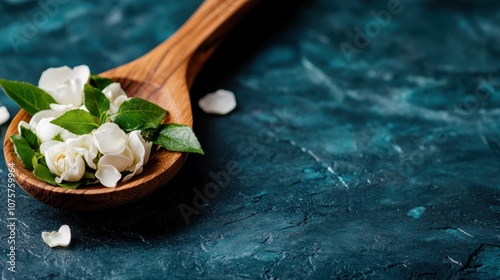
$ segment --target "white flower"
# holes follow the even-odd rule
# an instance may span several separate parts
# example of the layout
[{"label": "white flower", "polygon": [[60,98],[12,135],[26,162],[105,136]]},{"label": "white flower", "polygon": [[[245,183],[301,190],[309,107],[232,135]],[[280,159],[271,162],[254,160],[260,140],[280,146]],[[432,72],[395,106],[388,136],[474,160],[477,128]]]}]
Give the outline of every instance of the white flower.
[{"label": "white flower", "polygon": [[42,119],[47,118],[55,118],[59,117],[62,113],[61,111],[49,110],[43,110],[34,114],[31,118],[29,124],[30,128],[34,131],[35,131],[38,124]]},{"label": "white flower", "polygon": [[121,178],[121,172],[127,171],[132,172],[126,176],[124,180],[128,180],[133,176],[142,172],[142,167],[149,159],[152,144],[145,141],[140,134],[140,130],[132,132],[128,135],[114,123],[107,123],[92,132],[95,143],[99,151],[103,154],[97,164],[96,176],[105,187],[115,187],[117,183]]},{"label": "white flower", "polygon": [[117,112],[121,104],[125,101],[129,100],[131,98],[127,97],[127,96],[125,92],[121,87],[120,83],[111,83],[111,84],[104,88],[102,91],[107,98],[109,99],[110,103],[110,108],[108,112],[109,114],[113,114]]},{"label": "white flower", "polygon": [[125,171],[133,162],[133,156],[132,152],[128,146],[128,138],[126,134],[119,126],[114,123],[105,123],[92,132],[94,142],[98,149],[103,155],[99,160],[97,166],[96,176],[105,187],[115,187],[121,176],[121,172]]},{"label": "white flower", "polygon": [[62,132],[63,128],[60,127],[49,122],[55,119],[54,117],[47,117],[49,118],[44,118],[40,120],[36,126],[35,131],[36,134],[42,143],[50,140],[54,139],[55,136],[61,132]]},{"label": "white flower", "polygon": [[48,92],[58,104],[65,105],[72,104],[75,108],[81,106],[83,102],[83,92],[84,86],[87,82],[90,76],[90,71],[87,65],[81,65],[72,69],[66,66],[55,68],[50,68],[44,71],[41,76],[38,85],[42,89]]},{"label": "white flower", "polygon": [[63,246],[67,246],[70,244],[71,240],[71,232],[69,226],[65,225],[62,225],[59,230],[59,231],[46,232],[42,232],[41,236],[42,236],[43,241],[49,245],[50,247]]},{"label": "white flower", "polygon": [[117,183],[121,178],[121,172],[125,171],[129,165],[133,162],[133,158],[131,154],[130,149],[128,147],[123,151],[129,154],[107,154],[101,157],[98,163],[98,167],[95,175],[104,186],[109,187],[115,187]]},{"label": "white flower", "polygon": [[51,140],[41,144],[40,151],[44,156],[48,167],[51,172],[57,176],[55,180],[57,183],[61,183],[62,181],[75,182],[79,181],[83,176],[85,172],[85,162],[83,158],[83,154],[78,153],[76,149],[73,146],[66,143]]},{"label": "white flower", "polygon": [[97,169],[96,164],[95,166],[94,160],[98,154],[98,150],[95,144],[91,135],[80,135],[80,136],[66,140],[66,143],[72,146],[78,153],[82,154],[85,161],[89,167],[93,169]]},{"label": "white flower", "polygon": [[129,140],[128,144],[133,154],[134,160],[128,171],[132,172],[126,175],[123,181],[126,181],[133,177],[133,176],[141,173],[143,169],[143,165],[144,165],[148,162],[152,146],[152,142],[146,142],[143,138],[139,130],[129,133]]},{"label": "white flower", "polygon": [[64,111],[48,110],[43,110],[34,114],[31,119],[29,124],[29,128],[37,135],[41,142],[42,143],[54,139],[59,133],[61,137],[64,140],[71,138],[76,137],[76,135],[58,126],[51,123],[50,122],[58,117],[64,113]]},{"label": "white flower", "polygon": [[96,145],[99,151],[104,154],[113,153],[121,153],[126,146],[127,142],[127,135],[117,124],[113,123],[105,123],[95,130],[92,133]]}]

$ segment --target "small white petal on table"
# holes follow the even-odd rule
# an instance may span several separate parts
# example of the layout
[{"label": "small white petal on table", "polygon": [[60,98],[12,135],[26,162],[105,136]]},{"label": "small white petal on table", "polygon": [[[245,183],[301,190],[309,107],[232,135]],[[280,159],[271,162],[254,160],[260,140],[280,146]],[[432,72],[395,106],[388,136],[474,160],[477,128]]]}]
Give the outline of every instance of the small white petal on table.
[{"label": "small white petal on table", "polygon": [[67,246],[70,244],[71,238],[71,233],[70,229],[68,225],[62,225],[59,230],[59,231],[46,232],[42,232],[42,237],[43,241],[49,245],[50,247],[63,246]]},{"label": "small white petal on table", "polygon": [[1,106],[0,109],[0,125],[3,124],[9,120],[10,116],[10,115],[6,107],[5,106]]},{"label": "small white petal on table", "polygon": [[222,115],[225,115],[232,111],[236,106],[236,100],[233,92],[221,89],[220,89],[213,93],[209,93],[199,100],[198,104],[201,109],[206,113]]}]

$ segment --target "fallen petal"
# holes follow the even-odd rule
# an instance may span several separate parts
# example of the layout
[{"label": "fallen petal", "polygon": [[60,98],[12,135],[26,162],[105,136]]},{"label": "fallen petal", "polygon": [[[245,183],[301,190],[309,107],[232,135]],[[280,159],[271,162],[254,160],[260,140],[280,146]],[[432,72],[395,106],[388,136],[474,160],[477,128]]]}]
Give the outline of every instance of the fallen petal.
[{"label": "fallen petal", "polygon": [[70,244],[71,238],[71,233],[70,229],[68,225],[62,225],[58,231],[46,232],[42,232],[42,237],[43,241],[49,245],[50,247],[63,246],[67,246]]},{"label": "fallen petal", "polygon": [[9,120],[10,116],[10,115],[6,107],[5,106],[1,106],[0,109],[0,124],[6,123]]},{"label": "fallen petal", "polygon": [[206,113],[222,115],[225,115],[232,111],[236,106],[236,100],[233,92],[221,89],[220,89],[213,93],[209,93],[199,100],[198,104],[201,109]]}]

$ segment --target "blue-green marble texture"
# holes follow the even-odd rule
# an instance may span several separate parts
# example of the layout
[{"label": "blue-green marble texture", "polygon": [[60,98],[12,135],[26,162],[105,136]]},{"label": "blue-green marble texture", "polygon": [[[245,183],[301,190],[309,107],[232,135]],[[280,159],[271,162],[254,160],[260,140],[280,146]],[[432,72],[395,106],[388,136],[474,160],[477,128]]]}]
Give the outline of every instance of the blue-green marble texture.
[{"label": "blue-green marble texture", "polygon": [[[16,188],[16,273],[8,272],[9,244],[7,188],[8,171],[1,157],[0,236],[2,279],[499,279],[500,274],[500,2],[492,0],[351,1],[329,0],[291,1],[268,0],[261,4],[227,39],[200,74],[192,90],[195,129],[205,149],[206,156],[191,155],[179,174],[154,195],[122,208],[96,213],[76,213],[45,206]],[[56,12],[42,9],[47,0],[0,0],[0,77],[36,83],[41,72],[48,67],[85,64],[97,73],[137,58],[171,35],[200,4],[199,0],[174,1],[132,0],[122,1],[58,0]],[[233,113],[223,117],[204,114],[196,105],[200,97],[219,88],[234,90],[239,105]],[[74,233],[70,247],[51,249],[41,240],[40,232],[54,230],[67,223]],[[196,195],[211,183],[222,184],[205,200]],[[179,208],[200,206],[200,210],[185,218]],[[14,116],[18,108],[2,94],[0,98]],[[26,34],[26,24],[37,22],[36,31]],[[23,35],[24,40],[12,42],[13,35]],[[359,29],[372,35],[360,38]]]}]

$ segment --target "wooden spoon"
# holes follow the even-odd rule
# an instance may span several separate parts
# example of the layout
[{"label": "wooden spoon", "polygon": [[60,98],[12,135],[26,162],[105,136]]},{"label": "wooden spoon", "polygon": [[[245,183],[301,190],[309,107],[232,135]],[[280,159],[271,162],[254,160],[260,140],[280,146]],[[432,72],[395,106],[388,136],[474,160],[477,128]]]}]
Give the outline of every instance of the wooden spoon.
[{"label": "wooden spoon", "polygon": [[[206,60],[214,51],[224,36],[235,25],[237,20],[259,2],[258,0],[206,0],[183,26],[167,40],[145,55],[134,61],[100,74],[121,83],[128,95],[144,98],[160,106],[169,111],[167,122],[192,125],[192,116],[189,89],[196,75]],[[13,145],[9,139],[10,134],[18,134],[18,123],[23,120],[29,122],[30,116],[22,109],[13,119],[7,130],[4,145],[5,160],[20,187],[34,198],[51,206],[80,211],[100,210],[126,204],[148,195],[163,185],[178,172],[186,158],[186,154],[167,151],[163,149],[154,152],[143,172],[129,181],[120,183],[114,188],[108,188],[101,185],[83,187],[73,190],[53,186],[38,179],[29,171],[25,169],[15,152]]]}]

